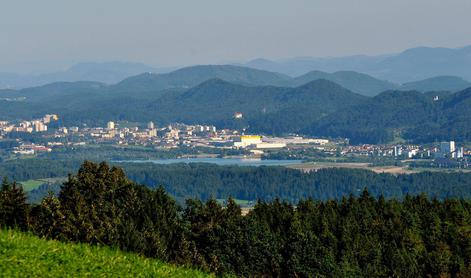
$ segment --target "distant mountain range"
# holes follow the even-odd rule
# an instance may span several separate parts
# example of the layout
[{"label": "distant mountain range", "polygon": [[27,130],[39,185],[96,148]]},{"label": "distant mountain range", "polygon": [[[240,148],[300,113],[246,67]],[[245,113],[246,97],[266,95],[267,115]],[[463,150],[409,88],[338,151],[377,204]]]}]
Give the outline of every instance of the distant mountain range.
[{"label": "distant mountain range", "polygon": [[[227,65],[205,65],[203,66],[195,66],[183,68],[169,73],[160,74],[146,73],[128,78],[120,82],[114,86],[115,90],[135,92],[163,90],[172,88],[187,89],[211,79],[218,78],[226,81],[243,85],[256,86],[265,86],[267,85],[285,87],[297,87],[315,80],[322,79],[332,81],[353,92],[367,96],[374,96],[382,92],[389,90],[403,89],[401,85],[396,84],[383,80],[377,79],[365,74],[351,71],[342,71],[331,73],[316,71],[309,72],[296,78],[292,78],[283,74],[237,66]],[[447,77],[436,77],[416,82],[404,84],[404,89],[408,90],[417,90],[423,92],[431,90],[440,91],[450,91],[455,92],[466,88],[471,87],[470,83],[458,77],[445,76]]]},{"label": "distant mountain range", "polygon": [[288,84],[292,81],[290,77],[282,74],[243,67],[228,65],[202,65],[183,68],[169,73],[159,74],[146,73],[128,78],[119,83],[114,87],[122,90],[141,91],[159,90],[173,88],[180,88],[187,89],[197,85],[208,80],[216,78],[231,82],[248,85],[266,85],[283,86]]},{"label": "distant mountain range", "polygon": [[11,88],[18,89],[43,85],[55,82],[94,81],[109,84],[114,84],[128,77],[146,72],[161,73],[173,70],[175,68],[156,68],[140,63],[118,62],[105,62],[103,63],[83,63],[77,64],[64,71],[57,72],[38,75],[23,75],[11,73],[0,73],[0,88]]},{"label": "distant mountain range", "polygon": [[459,77],[451,76],[439,76],[437,77],[429,78],[424,80],[406,83],[399,87],[398,89],[407,91],[410,90],[414,90],[422,92],[437,91],[448,91],[455,92],[471,87],[471,83]]},{"label": "distant mountain range", "polygon": [[[255,131],[271,133],[296,132],[305,126],[338,109],[366,101],[366,97],[354,93],[332,82],[325,80],[317,80],[295,88],[268,86],[257,86],[236,84],[218,79],[211,79],[189,89],[171,89],[159,91],[144,91],[124,92],[122,87],[110,86],[92,82],[60,83],[17,91],[8,90],[0,91],[0,98],[27,97],[24,101],[0,101],[0,119],[31,118],[38,117],[46,113],[58,113],[66,124],[102,124],[110,120],[126,120],[143,122],[152,120],[164,124],[175,122],[214,124],[219,127],[230,127],[234,128],[251,127]],[[235,112],[242,112],[244,116],[243,120],[234,121],[233,116]]]},{"label": "distant mountain range", "polygon": [[[443,86],[448,90],[463,89],[463,81],[471,80],[471,46],[455,49],[422,47],[409,49],[397,54],[374,56],[359,55],[355,56],[326,58],[314,58],[304,57],[272,61],[265,59],[256,59],[244,64],[236,64],[235,66],[256,69],[263,71],[256,73],[243,69],[229,68],[225,66],[197,66],[182,68],[178,71],[172,72],[177,67],[158,68],[140,63],[118,62],[92,63],[83,63],[75,65],[64,71],[38,75],[21,75],[13,73],[0,73],[0,89],[5,88],[18,89],[43,85],[56,82],[94,81],[109,84],[115,84],[135,75],[143,75],[126,81],[136,83],[140,81],[156,83],[160,88],[181,87],[191,87],[212,78],[219,78],[232,82],[254,85],[297,86],[306,81],[312,81],[314,77],[328,79],[356,92],[366,95],[374,95],[389,89],[401,89],[402,84],[438,77],[457,77],[465,80],[440,81],[451,86]],[[146,76],[146,73],[160,74],[165,73],[171,74],[160,76],[152,75]]]},{"label": "distant mountain range", "polygon": [[325,58],[297,58],[274,61],[263,59],[256,59],[241,65],[259,69],[277,72],[292,76],[298,76],[313,70],[329,72],[343,71],[347,70],[361,72],[382,80],[386,80],[400,84],[438,76],[455,76],[463,78],[471,81],[471,46],[456,49],[421,47],[409,49],[397,54],[378,56],[362,56],[362,55],[343,57]]},{"label": "distant mountain range", "polygon": [[[350,138],[353,143],[379,143],[405,139],[419,142],[430,142],[436,140],[471,140],[471,89],[463,89],[470,84],[461,78],[445,76],[399,85],[373,78],[368,75],[345,71],[333,73],[314,72],[295,78],[282,74],[235,66],[195,66],[163,74],[143,74],[128,78],[114,85],[88,81],[76,82],[60,82],[19,90],[0,90],[0,119],[27,119],[41,116],[47,113],[58,113],[66,125],[91,124],[102,124],[110,120],[125,120],[143,122],[152,120],[160,124],[178,122],[208,124],[231,128],[247,128],[248,132],[272,134],[298,133],[321,136]],[[233,119],[234,112],[243,112],[243,120]],[[414,89],[436,92],[401,91],[397,89]]]}]

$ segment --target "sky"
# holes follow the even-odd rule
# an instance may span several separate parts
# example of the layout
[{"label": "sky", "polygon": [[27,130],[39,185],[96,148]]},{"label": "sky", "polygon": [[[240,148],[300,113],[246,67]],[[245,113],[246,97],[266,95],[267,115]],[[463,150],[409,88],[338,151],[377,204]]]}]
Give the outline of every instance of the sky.
[{"label": "sky", "polygon": [[423,46],[456,48],[471,45],[471,0],[329,0],[173,0],[85,0],[75,1],[53,0],[2,0],[0,11],[0,71],[28,73],[63,69],[75,63],[95,61],[125,61],[140,62],[157,66],[178,66],[196,64],[212,64],[251,60],[255,58],[275,59],[305,56],[313,57],[342,56],[361,54],[373,55],[395,53],[411,47]]}]

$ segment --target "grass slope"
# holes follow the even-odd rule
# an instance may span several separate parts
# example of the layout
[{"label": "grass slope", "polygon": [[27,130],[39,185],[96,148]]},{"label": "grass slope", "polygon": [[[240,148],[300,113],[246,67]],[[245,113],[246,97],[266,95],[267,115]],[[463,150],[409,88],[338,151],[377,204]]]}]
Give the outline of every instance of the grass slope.
[{"label": "grass slope", "polygon": [[208,275],[198,271],[166,264],[153,259],[144,258],[140,256],[104,247],[91,246],[84,244],[72,244],[49,240],[44,240],[26,233],[9,230],[0,230],[0,277],[7,277],[101,277],[208,277]]},{"label": "grass slope", "polygon": [[45,182],[42,180],[29,180],[27,181],[21,182],[21,186],[22,186],[24,191],[28,192],[38,188],[40,186],[44,184]]}]

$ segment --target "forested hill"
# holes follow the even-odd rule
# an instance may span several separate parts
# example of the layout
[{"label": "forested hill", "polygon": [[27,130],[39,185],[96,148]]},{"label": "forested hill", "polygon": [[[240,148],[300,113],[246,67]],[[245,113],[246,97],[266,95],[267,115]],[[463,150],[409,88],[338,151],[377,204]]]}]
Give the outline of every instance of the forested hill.
[{"label": "forested hill", "polygon": [[149,164],[120,164],[132,180],[150,187],[164,186],[165,190],[182,202],[187,198],[196,198],[206,200],[211,197],[221,199],[232,197],[238,199],[254,201],[258,199],[268,201],[278,198],[295,203],[302,199],[328,200],[333,199],[339,200],[351,194],[355,196],[359,195],[363,189],[367,188],[372,195],[377,196],[383,195],[386,199],[396,198],[401,199],[409,195],[418,195],[423,193],[431,197],[440,199],[449,198],[471,198],[471,173],[433,173],[429,172],[407,175],[378,174],[368,170],[342,169],[324,169],[317,172],[303,173],[297,170],[280,167],[224,167],[212,165],[198,164],[155,165]]},{"label": "forested hill", "polygon": [[86,62],[73,65],[69,68],[62,71],[37,74],[24,74],[0,72],[0,88],[14,88],[19,89],[45,85],[51,83],[62,82],[94,81],[96,82],[110,84],[114,84],[128,77],[147,72],[161,73],[171,71],[173,68],[157,68],[140,63],[113,61],[109,62]]},{"label": "forested hill", "polygon": [[442,76],[447,75],[458,76],[471,81],[471,46],[453,49],[440,47],[435,48],[429,47],[420,47],[408,49],[400,53],[387,55],[375,56],[358,55],[342,57],[316,58],[301,58],[285,59],[281,61],[272,61],[264,59],[256,59],[244,65],[264,70],[274,71],[294,76],[299,76],[315,69],[320,71],[333,72],[344,70],[350,70],[365,73],[380,79],[388,80],[395,83],[405,83],[430,78],[436,76]]},{"label": "forested hill", "polygon": [[398,85],[388,81],[382,80],[377,79],[365,74],[352,71],[340,71],[332,73],[328,73],[320,71],[312,71],[294,79],[294,84],[301,85],[313,80],[322,79],[328,80],[336,83],[354,92],[367,96],[374,96],[380,93],[388,90],[397,89]]},{"label": "forested hill", "polygon": [[398,85],[363,74],[351,71],[343,71],[332,73],[313,71],[307,74],[294,78],[289,76],[274,72],[259,70],[251,68],[228,65],[201,65],[197,66],[186,67],[172,72],[160,74],[148,72],[128,77],[114,85],[110,85],[98,82],[81,81],[73,82],[59,82],[49,84],[37,87],[26,88],[21,90],[0,90],[0,97],[12,93],[16,95],[29,96],[42,97],[49,94],[45,89],[51,88],[54,92],[61,88],[65,92],[72,88],[78,93],[84,89],[87,83],[94,92],[97,85],[100,84],[102,92],[108,92],[114,94],[126,94],[130,95],[141,94],[147,92],[155,92],[168,89],[181,89],[185,90],[198,85],[210,79],[221,79],[232,83],[253,86],[263,86],[296,87],[320,79],[325,79],[336,83],[354,92],[368,96],[373,96],[389,89],[396,89]]},{"label": "forested hill", "polygon": [[431,116],[439,110],[439,103],[434,103],[433,99],[415,91],[388,91],[357,106],[347,108],[332,114],[322,119],[314,126],[308,132],[337,137],[343,137],[350,138],[352,143],[375,143],[388,142],[393,140],[393,130],[403,128],[413,128],[420,124],[431,121]]},{"label": "forested hill", "polygon": [[349,71],[342,71],[331,73],[317,71],[313,71],[298,77],[294,78],[278,73],[237,66],[225,65],[208,65],[206,66],[196,66],[184,68],[167,74],[156,74],[146,73],[126,79],[114,86],[114,90],[127,91],[145,91],[172,88],[187,88],[195,86],[207,80],[215,78],[238,84],[263,86],[264,85],[291,87],[297,87],[316,80],[323,79],[334,82],[354,92],[367,96],[374,96],[384,91],[397,88],[397,85],[387,81],[377,79],[365,74]]},{"label": "forested hill", "polygon": [[[59,114],[64,125],[88,124],[92,126],[102,125],[109,121],[125,120],[139,122],[153,121],[160,125],[178,122],[215,125],[219,128],[247,128],[250,132],[280,135],[290,133],[299,133],[314,136],[320,136],[350,138],[352,143],[386,143],[400,138],[417,142],[433,142],[439,140],[471,141],[471,113],[470,88],[454,93],[445,92],[387,91],[370,98],[355,93],[329,80],[317,79],[297,87],[247,84],[255,80],[268,83],[274,80],[285,80],[286,76],[254,70],[253,75],[246,72],[244,68],[219,66],[214,68],[203,66],[210,72],[221,72],[232,76],[235,81],[231,82],[219,78],[207,80],[191,88],[173,88],[159,91],[160,81],[154,83],[155,76],[149,74],[149,82],[142,80],[135,84],[145,88],[126,88],[125,84],[110,86],[95,82],[64,82],[20,90],[0,90],[0,120],[32,119],[50,113]],[[243,112],[243,120],[233,119],[234,112]],[[342,79],[345,75],[337,73],[332,75]],[[323,75],[318,73],[313,73],[314,79]],[[347,77],[344,82],[354,82]],[[421,85],[423,89],[427,87],[426,82]],[[194,82],[201,80],[196,78]]]},{"label": "forested hill", "polygon": [[[122,169],[102,163],[98,164],[84,162],[76,175],[71,175],[61,188],[58,197],[50,195],[37,205],[26,204],[24,191],[15,182],[3,181],[0,190],[0,227],[26,231],[43,238],[113,247],[176,264],[194,267],[220,276],[261,277],[471,277],[471,202],[463,196],[458,199],[431,200],[423,195],[405,197],[401,200],[372,196],[368,190],[359,189],[356,197],[351,195],[340,200],[321,201],[310,199],[292,203],[276,199],[270,202],[260,201],[245,216],[233,198],[229,198],[223,205],[213,198],[204,202],[198,199],[188,199],[183,209],[161,188],[151,190],[128,179]],[[70,272],[83,270],[83,266],[70,266],[76,263],[70,256],[61,257],[65,248],[51,242],[47,246],[20,236],[21,241],[29,244],[28,248],[19,249],[18,241],[10,237],[5,241],[0,232],[0,262],[4,253],[11,256],[7,259],[6,274],[19,275],[18,263],[32,262],[34,266],[51,275],[59,271],[50,261],[62,263]],[[130,258],[139,267],[145,265],[148,275],[157,266],[134,256],[123,257],[121,252],[115,252],[115,256],[106,256],[121,276],[132,271],[128,263]],[[110,267],[102,265],[104,254],[90,253],[83,244],[80,253],[97,258],[84,267],[97,266],[88,273],[99,275],[98,271]],[[183,269],[167,268],[163,275],[195,276],[199,273]],[[332,186],[340,189],[349,179],[330,175],[326,180]],[[36,243],[51,252],[41,252],[40,260],[29,253],[37,250]],[[441,178],[434,183],[453,188],[455,181]],[[189,180],[173,176],[173,182],[191,184]],[[433,177],[421,177],[422,184],[433,183]],[[403,186],[415,181],[413,177],[403,180]],[[317,181],[310,187],[319,188],[323,181]],[[239,184],[236,178],[231,186]],[[31,267],[25,266],[26,275]],[[260,177],[254,174],[254,181]],[[375,181],[381,184],[381,177]]]},{"label": "forested hill", "polygon": [[248,68],[228,65],[202,65],[183,68],[170,73],[162,74],[158,74],[146,73],[128,78],[115,85],[113,89],[120,91],[154,91],[171,88],[190,88],[195,86],[210,79],[218,78],[229,82],[252,85],[265,85],[284,86],[290,83],[290,77],[277,73]]},{"label": "forested hill", "polygon": [[[274,134],[278,134],[290,132],[298,132],[311,123],[332,112],[345,107],[358,104],[365,100],[363,96],[353,93],[332,82],[324,80],[317,80],[296,88],[283,88],[267,86],[261,87],[250,87],[234,84],[218,79],[208,81],[177,96],[173,95],[167,95],[149,105],[148,110],[157,112],[161,119],[167,121],[171,120],[192,123],[207,123],[222,127],[250,127],[251,132],[264,132]],[[242,112],[245,117],[241,120],[234,120],[232,115],[236,112]]]},{"label": "forested hill", "polygon": [[[46,113],[58,113],[66,124],[79,124],[83,123],[102,124],[110,120],[118,120],[123,119],[133,121],[143,122],[152,120],[160,124],[180,122],[203,124],[213,124],[220,128],[225,127],[237,128],[250,126],[253,132],[279,133],[298,132],[322,117],[339,109],[365,101],[366,97],[354,93],[332,82],[325,80],[317,80],[295,88],[267,86],[249,86],[231,83],[220,79],[212,79],[192,88],[187,90],[177,89],[172,90],[129,94],[118,92],[102,91],[95,89],[94,84],[90,84],[90,90],[84,90],[83,94],[65,94],[60,97],[53,91],[48,91],[41,98],[37,97],[28,98],[24,101],[0,101],[0,117],[25,119],[40,116]],[[239,121],[233,119],[234,112],[242,112],[245,116]]]},{"label": "forested hill", "polygon": [[422,92],[435,91],[448,91],[455,92],[463,90],[471,87],[471,82],[467,81],[462,78],[454,76],[436,76],[438,77],[429,78],[424,80],[406,83],[402,85],[399,89],[407,91],[410,90],[414,90]]},{"label": "forested hill", "polygon": [[[431,197],[440,199],[449,198],[471,198],[471,173],[450,173],[428,172],[406,175],[379,174],[369,170],[349,169],[325,169],[309,173],[304,173],[298,170],[281,167],[255,167],[221,166],[209,164],[186,164],[160,165],[149,163],[114,163],[114,166],[122,167],[130,179],[138,183],[154,188],[161,186],[182,204],[188,198],[195,198],[206,200],[211,197],[222,199],[232,197],[237,199],[254,201],[258,199],[268,201],[278,198],[292,202],[296,202],[302,199],[312,198],[316,200],[340,199],[351,194],[357,195],[366,187],[373,196],[383,195],[386,199],[395,198],[401,199],[408,195],[417,195],[423,193]],[[0,163],[0,178],[5,177],[21,181],[37,179],[64,177],[71,173],[76,172],[82,160],[50,159],[42,160],[19,160]],[[52,188],[48,186],[44,186],[29,193],[30,200],[39,200],[46,195]]]},{"label": "forested hill", "polygon": [[452,94],[436,93],[442,97],[434,101],[435,93],[424,94],[414,91],[405,92],[401,91],[391,91],[383,93],[357,106],[352,106],[328,115],[305,132],[327,136],[338,136],[350,138],[352,143],[373,143],[390,142],[397,136],[417,142],[431,142],[443,140],[471,141],[471,88]]}]

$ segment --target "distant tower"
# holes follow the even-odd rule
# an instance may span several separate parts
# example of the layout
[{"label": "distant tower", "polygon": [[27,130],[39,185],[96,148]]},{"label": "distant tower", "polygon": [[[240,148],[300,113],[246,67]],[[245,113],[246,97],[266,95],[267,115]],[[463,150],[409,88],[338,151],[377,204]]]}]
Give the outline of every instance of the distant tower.
[{"label": "distant tower", "polygon": [[151,121],[147,124],[147,128],[150,130],[154,129],[155,127],[154,123]]},{"label": "distant tower", "polygon": [[110,129],[115,129],[115,123],[113,121],[109,121],[107,124],[107,128]]}]

